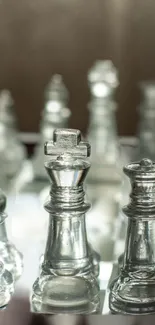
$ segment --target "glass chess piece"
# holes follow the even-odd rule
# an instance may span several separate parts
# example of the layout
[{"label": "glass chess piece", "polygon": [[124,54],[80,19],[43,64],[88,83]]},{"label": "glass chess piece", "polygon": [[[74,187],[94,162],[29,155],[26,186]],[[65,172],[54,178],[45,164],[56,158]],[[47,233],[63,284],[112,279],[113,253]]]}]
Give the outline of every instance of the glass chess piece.
[{"label": "glass chess piece", "polygon": [[46,141],[50,141],[53,136],[54,129],[59,128],[67,127],[69,118],[71,114],[70,110],[67,108],[69,96],[67,88],[64,84],[63,79],[61,75],[56,74],[52,78],[45,92],[45,101],[46,99],[45,107],[43,112],[42,117],[40,132],[40,139],[39,144],[36,148],[32,162],[33,166],[34,177],[37,181],[39,188],[40,190],[39,181],[41,182],[41,190],[45,181],[46,184],[48,180],[47,172],[46,174],[44,167],[45,158],[43,150],[44,144]]},{"label": "glass chess piece", "polygon": [[10,93],[8,90],[4,90],[0,92],[0,140],[0,166],[3,173],[6,177],[7,178],[11,178],[15,176],[19,171],[22,167],[23,162],[26,156],[26,150],[19,140],[18,135],[16,119],[13,111],[14,103]]},{"label": "glass chess piece", "polygon": [[22,273],[23,267],[23,257],[22,255],[16,248],[8,239],[5,221],[7,214],[5,213],[6,203],[6,197],[0,188],[0,257],[4,263],[5,268],[12,274],[14,281],[18,280]]},{"label": "glass chess piece", "polygon": [[84,194],[83,183],[85,178],[90,167],[90,164],[87,158],[90,154],[90,147],[88,143],[81,141],[81,134],[79,130],[61,129],[56,129],[53,135],[53,141],[50,141],[45,144],[45,154],[52,158],[45,163],[46,170],[51,180],[51,184],[50,199],[45,203],[45,208],[48,213],[50,218],[49,223],[48,235],[45,252],[39,276],[33,286],[33,292],[31,300],[32,304],[32,311],[37,312],[53,314],[95,314],[99,312],[100,306],[100,298],[98,280],[94,273],[93,259],[92,252],[87,242],[86,228],[85,223],[85,213],[89,210],[90,204],[84,201],[85,192]]},{"label": "glass chess piece", "polygon": [[150,159],[155,160],[155,144],[154,146],[155,140],[155,81],[148,81],[144,82],[140,82],[140,88],[142,92],[143,96],[143,101],[139,108],[139,113],[140,117],[139,128],[138,132],[139,144],[138,153],[136,158],[141,159],[144,157],[148,157]]},{"label": "glass chess piece", "polygon": [[0,310],[3,309],[5,309],[9,302],[14,292],[14,283],[12,273],[5,268],[5,264],[1,261],[0,262]]},{"label": "glass chess piece", "polygon": [[124,212],[128,217],[128,225],[127,229],[126,242],[123,265],[119,275],[112,283],[110,289],[109,302],[109,306],[112,313],[121,314],[148,314],[155,313],[155,247],[154,243],[155,233],[154,234],[155,229],[154,225],[155,221],[155,199],[154,195],[155,187],[155,163],[148,159],[143,159],[139,162],[133,163],[124,168],[125,174],[130,178],[132,189],[130,196],[130,201],[128,205],[124,207]]},{"label": "glass chess piece", "polygon": [[114,93],[119,83],[118,78],[118,74],[116,69],[111,61],[107,60],[105,61],[97,61],[88,74],[88,81],[91,93],[91,100],[89,104],[90,116],[90,122],[87,136],[92,148],[91,167],[87,180],[87,195],[92,204],[92,209],[87,215],[86,223],[87,225],[88,238],[93,247],[100,255],[102,261],[109,261],[113,260],[113,255],[114,245],[116,238],[117,218],[119,214],[121,194],[121,170],[120,166],[117,166],[117,161],[120,161],[120,148],[117,133],[117,127],[116,123],[115,112],[117,105],[114,99]]}]

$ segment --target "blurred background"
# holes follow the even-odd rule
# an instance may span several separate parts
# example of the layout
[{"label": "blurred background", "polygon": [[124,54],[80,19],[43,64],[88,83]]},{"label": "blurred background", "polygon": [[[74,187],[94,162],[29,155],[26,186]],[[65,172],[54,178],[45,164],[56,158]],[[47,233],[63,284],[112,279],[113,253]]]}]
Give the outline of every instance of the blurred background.
[{"label": "blurred background", "polygon": [[141,99],[137,86],[137,81],[155,78],[155,40],[154,35],[155,21],[154,16],[155,4],[153,0],[123,0],[98,0],[92,1],[72,0],[0,0],[0,89],[6,88],[11,90],[15,103],[15,108],[18,119],[19,128],[21,132],[39,132],[40,114],[44,105],[44,89],[50,79],[52,74],[59,73],[63,75],[65,83],[70,93],[70,101],[69,106],[72,112],[69,126],[78,128],[85,133],[89,119],[87,105],[89,98],[89,91],[87,83],[87,73],[96,59],[111,59],[119,70],[120,78],[120,85],[117,96],[118,104],[117,118],[119,135],[135,135],[138,118],[136,108]]}]

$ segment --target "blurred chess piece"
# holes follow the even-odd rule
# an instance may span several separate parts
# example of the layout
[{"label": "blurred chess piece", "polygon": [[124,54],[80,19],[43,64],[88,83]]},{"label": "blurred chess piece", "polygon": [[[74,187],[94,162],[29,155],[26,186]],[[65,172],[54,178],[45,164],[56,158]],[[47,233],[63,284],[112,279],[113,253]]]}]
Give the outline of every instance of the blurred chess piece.
[{"label": "blurred chess piece", "polygon": [[33,163],[34,178],[40,180],[47,181],[48,179],[47,173],[45,171],[44,166],[45,158],[43,149],[45,142],[51,140],[53,137],[53,133],[54,129],[59,128],[67,127],[69,118],[71,114],[70,110],[67,108],[69,96],[68,91],[65,86],[61,75],[56,74],[52,78],[45,92],[45,99],[46,101],[44,110],[42,114],[42,119],[40,129],[40,139],[39,144],[36,149],[32,163]]},{"label": "blurred chess piece", "polygon": [[87,219],[88,238],[96,251],[100,254],[103,261],[108,261],[113,259],[113,251],[115,239],[115,232],[117,225],[117,218],[119,214],[120,203],[121,193],[120,195],[121,177],[122,171],[119,141],[117,133],[117,127],[115,113],[117,105],[114,99],[114,94],[119,84],[118,77],[118,73],[112,62],[108,60],[103,61],[97,61],[88,73],[88,79],[91,95],[91,100],[89,104],[90,116],[90,122],[88,132],[88,139],[92,147],[91,166],[87,181],[88,188],[87,189],[88,197],[92,203],[92,208],[90,212],[88,212]]},{"label": "blurred chess piece", "polygon": [[0,161],[1,173],[5,176],[11,178],[15,176],[20,170],[22,167],[22,165],[26,156],[26,150],[19,140],[16,120],[13,108],[14,104],[13,100],[9,91],[8,90],[4,90],[0,92]]},{"label": "blurred chess piece", "polygon": [[7,235],[7,231],[6,227],[5,220],[7,217],[7,215],[5,211],[7,201],[5,196],[1,189],[0,190],[0,257],[4,263],[4,267],[12,274],[14,281],[18,280],[22,273],[23,267],[23,256],[9,240]]},{"label": "blurred chess piece", "polygon": [[2,191],[0,189],[0,308],[5,308],[6,306],[9,302],[11,298],[14,291],[14,275],[11,268],[11,270],[8,269],[8,264],[6,261],[7,249],[5,244],[6,242],[6,229],[4,223],[4,221],[6,216],[4,212],[6,205],[6,198]]},{"label": "blurred chess piece", "polygon": [[56,129],[53,135],[53,141],[50,141],[45,144],[45,154],[51,158],[44,164],[51,181],[51,187],[49,199],[45,204],[45,208],[50,217],[47,242],[39,276],[33,285],[32,306],[32,311],[53,314],[95,314],[99,312],[100,308],[100,298],[98,280],[94,272],[93,255],[87,241],[85,222],[85,214],[91,205],[84,200],[85,196],[83,187],[83,183],[90,167],[88,159],[90,155],[90,147],[88,143],[81,141],[81,135],[80,131],[71,129]]},{"label": "blurred chess piece", "polygon": [[143,98],[142,102],[139,108],[139,112],[140,118],[138,134],[139,142],[139,146],[137,155],[136,159],[140,159],[144,157],[147,157],[153,160],[155,160],[155,81],[147,81],[145,82],[141,82],[140,84],[140,88],[142,92]]},{"label": "blurred chess piece", "polygon": [[143,159],[139,162],[133,163],[124,168],[124,172],[130,179],[132,190],[130,196],[130,201],[128,205],[124,207],[124,212],[128,218],[128,225],[127,229],[125,251],[123,257],[123,264],[118,277],[112,282],[110,290],[109,301],[110,310],[114,313],[119,314],[132,314],[130,315],[139,314],[155,314],[155,247],[154,243],[155,233],[155,198],[154,194],[155,190],[155,163],[148,159]]}]

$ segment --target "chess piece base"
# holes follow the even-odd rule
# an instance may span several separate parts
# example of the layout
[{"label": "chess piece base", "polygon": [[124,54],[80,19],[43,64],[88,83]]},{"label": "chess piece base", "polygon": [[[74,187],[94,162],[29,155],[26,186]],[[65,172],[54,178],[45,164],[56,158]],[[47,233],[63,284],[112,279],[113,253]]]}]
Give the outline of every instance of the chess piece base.
[{"label": "chess piece base", "polygon": [[79,274],[79,276],[58,276],[54,275],[46,276],[47,275],[42,276],[34,282],[32,301],[32,310],[35,312],[54,314],[66,313],[69,314],[94,314],[99,313],[100,309],[100,301],[98,284],[93,275],[88,275]]},{"label": "chess piece base", "polygon": [[155,313],[155,271],[150,272],[146,270],[139,270],[134,272],[126,274],[126,277],[123,271],[120,276],[112,283],[111,287],[111,291],[109,297],[109,306],[112,313],[117,314],[127,314],[134,315],[147,314],[151,314]]}]

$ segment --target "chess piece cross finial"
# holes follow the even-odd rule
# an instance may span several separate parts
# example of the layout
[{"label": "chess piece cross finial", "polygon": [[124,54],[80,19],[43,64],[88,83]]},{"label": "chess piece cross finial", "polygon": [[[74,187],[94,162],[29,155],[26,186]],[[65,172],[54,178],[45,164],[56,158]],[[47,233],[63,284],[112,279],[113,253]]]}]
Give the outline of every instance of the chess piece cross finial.
[{"label": "chess piece cross finial", "polygon": [[44,151],[45,155],[54,156],[60,156],[58,155],[68,154],[75,158],[86,158],[90,156],[90,147],[89,143],[82,141],[81,140],[81,133],[79,130],[73,129],[56,129],[53,133],[53,141],[46,142],[44,147]]}]

